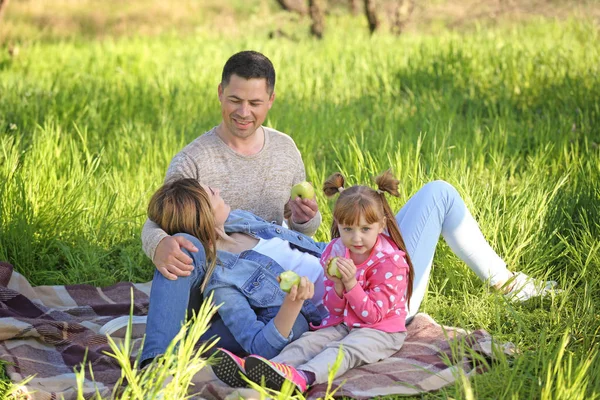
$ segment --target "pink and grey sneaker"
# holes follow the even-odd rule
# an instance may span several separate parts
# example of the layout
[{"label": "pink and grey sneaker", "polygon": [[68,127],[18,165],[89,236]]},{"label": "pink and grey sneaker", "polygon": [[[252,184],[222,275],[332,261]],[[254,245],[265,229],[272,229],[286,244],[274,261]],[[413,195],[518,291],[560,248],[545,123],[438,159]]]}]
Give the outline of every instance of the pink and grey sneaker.
[{"label": "pink and grey sneaker", "polygon": [[219,347],[215,353],[215,357],[217,358],[217,364],[212,366],[213,371],[219,379],[231,387],[248,387],[248,383],[241,377],[246,375],[245,370],[245,360],[242,358],[237,356],[229,351]]},{"label": "pink and grey sneaker", "polygon": [[285,381],[290,381],[296,388],[299,392],[304,393],[307,389],[307,384],[306,380],[294,367],[271,361],[260,356],[255,355],[251,355],[246,358],[245,362],[246,374],[249,379],[258,384],[262,384],[262,379],[264,376],[265,386],[272,390],[281,391],[283,385]]}]

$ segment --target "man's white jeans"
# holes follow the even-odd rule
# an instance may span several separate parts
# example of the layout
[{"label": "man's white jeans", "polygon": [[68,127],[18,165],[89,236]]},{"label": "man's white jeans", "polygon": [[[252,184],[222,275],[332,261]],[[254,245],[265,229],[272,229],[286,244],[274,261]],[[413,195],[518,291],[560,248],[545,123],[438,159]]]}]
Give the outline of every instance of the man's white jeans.
[{"label": "man's white jeans", "polygon": [[425,185],[414,195],[409,199],[396,216],[397,221],[409,255],[413,263],[414,273],[413,291],[408,316],[412,317],[417,313],[426,291],[436,246],[441,234],[454,253],[468,265],[482,280],[487,281],[492,285],[505,282],[512,276],[505,263],[491,247],[485,239],[477,223],[468,210],[464,202],[454,187],[445,181],[434,181]]}]

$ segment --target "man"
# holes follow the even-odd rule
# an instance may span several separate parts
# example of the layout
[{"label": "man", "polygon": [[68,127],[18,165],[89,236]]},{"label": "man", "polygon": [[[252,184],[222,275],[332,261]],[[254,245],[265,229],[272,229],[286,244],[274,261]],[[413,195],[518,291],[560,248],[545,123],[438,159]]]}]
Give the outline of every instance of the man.
[{"label": "man", "polygon": [[[282,224],[284,219],[284,208],[287,202],[292,215],[287,221],[291,229],[310,235],[314,234],[321,222],[321,216],[315,199],[302,199],[288,200],[293,185],[306,179],[304,165],[299,151],[290,137],[273,129],[262,126],[275,99],[275,70],[269,59],[260,53],[252,51],[243,51],[230,57],[223,69],[221,82],[218,86],[218,97],[221,104],[222,121],[219,125],[195,139],[173,158],[167,171],[165,181],[181,178],[193,178],[207,185],[220,189],[222,198],[234,208],[250,211],[268,221]],[[192,243],[180,237],[171,237],[151,221],[147,219],[142,232],[143,248],[161,274],[172,281],[179,276],[190,276],[193,260],[182,251],[182,247],[192,252],[198,251]]]}]

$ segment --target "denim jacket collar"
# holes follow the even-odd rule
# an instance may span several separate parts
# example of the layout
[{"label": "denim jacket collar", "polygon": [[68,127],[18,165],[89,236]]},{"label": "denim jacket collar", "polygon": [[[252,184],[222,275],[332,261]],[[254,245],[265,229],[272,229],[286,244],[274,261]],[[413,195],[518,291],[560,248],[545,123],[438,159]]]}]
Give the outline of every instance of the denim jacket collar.
[{"label": "denim jacket collar", "polygon": [[[244,233],[259,239],[270,239],[276,237],[280,238],[289,242],[290,246],[319,257],[327,244],[320,242],[315,242],[312,238],[300,233],[286,228],[274,223],[269,223],[249,212],[241,210],[232,210],[227,219],[224,227],[226,233],[232,233],[237,232]],[[231,256],[219,253],[220,260],[226,265],[230,263],[234,263],[239,257],[239,255]]]}]

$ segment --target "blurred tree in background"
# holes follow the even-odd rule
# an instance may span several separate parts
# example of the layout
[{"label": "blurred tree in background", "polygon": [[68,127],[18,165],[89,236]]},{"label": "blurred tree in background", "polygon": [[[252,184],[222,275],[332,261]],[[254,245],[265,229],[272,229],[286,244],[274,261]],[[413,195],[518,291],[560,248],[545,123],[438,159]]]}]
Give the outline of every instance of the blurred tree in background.
[{"label": "blurred tree in background", "polygon": [[308,9],[306,6],[306,2],[303,0],[276,0],[277,2],[283,9],[287,11],[296,12],[302,15],[306,15],[308,13]]},{"label": "blurred tree in background", "polygon": [[[349,9],[353,15],[358,15],[363,11],[367,20],[369,29],[372,34],[382,29],[384,24],[388,27],[390,31],[396,34],[401,34],[409,20],[412,13],[415,7],[415,0],[329,0],[308,0],[308,13],[311,19],[311,25],[310,34],[318,38],[322,38],[325,30],[325,16],[328,6],[342,6]],[[285,10],[303,15],[307,14],[306,2],[302,0],[276,0],[279,5]]]},{"label": "blurred tree in background", "polygon": [[0,0],[0,21],[1,21],[6,8],[8,4],[9,0]]},{"label": "blurred tree in background", "polygon": [[299,41],[308,36],[322,37],[340,29],[355,29],[370,32],[391,32],[397,35],[415,31],[434,34],[447,30],[466,30],[486,25],[515,24],[540,17],[564,20],[574,16],[582,16],[600,23],[600,1],[596,0],[227,0],[179,0],[175,2],[160,0],[6,0],[0,0],[0,46],[22,45],[31,41],[49,42],[62,39],[101,38],[128,36],[155,36],[165,34],[179,34],[186,35],[203,32],[219,35],[241,37],[256,33],[271,38],[279,37]]}]

